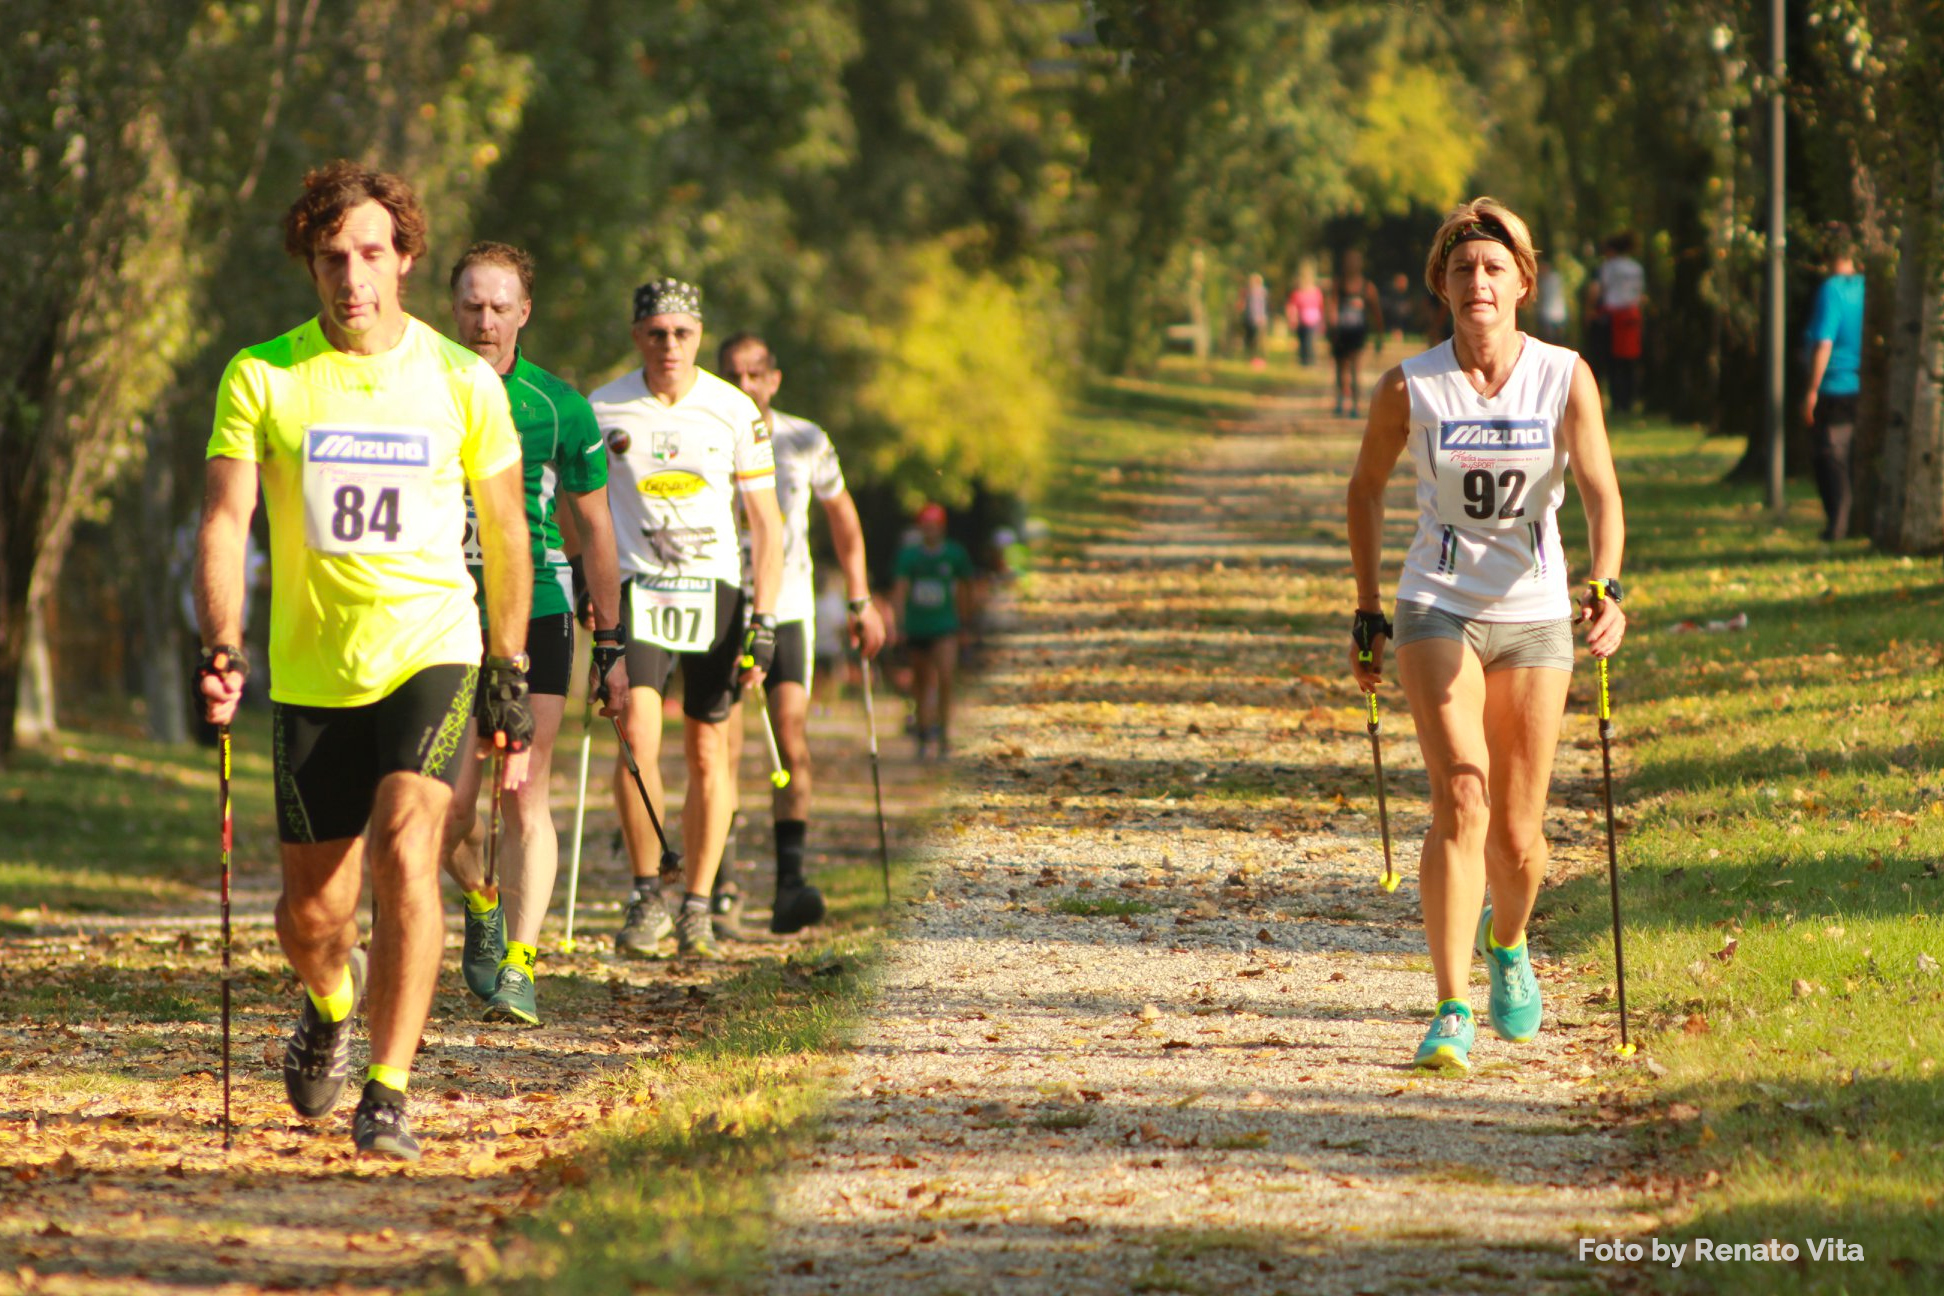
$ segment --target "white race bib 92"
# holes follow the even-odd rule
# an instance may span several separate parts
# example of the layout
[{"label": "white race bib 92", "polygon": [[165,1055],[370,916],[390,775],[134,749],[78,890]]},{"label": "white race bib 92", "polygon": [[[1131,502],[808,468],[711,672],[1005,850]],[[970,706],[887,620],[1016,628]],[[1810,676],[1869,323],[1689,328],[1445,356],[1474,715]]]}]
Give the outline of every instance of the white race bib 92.
[{"label": "white race bib 92", "polygon": [[716,629],[716,582],[706,577],[662,577],[637,577],[630,582],[631,612],[631,639],[651,642],[674,653],[703,653],[712,646]]},{"label": "white race bib 92", "polygon": [[1441,420],[1436,427],[1433,460],[1437,483],[1437,515],[1444,525],[1493,530],[1527,524],[1537,515],[1528,516],[1528,505],[1536,494],[1543,505],[1555,463],[1554,428],[1550,419],[1486,417]]},{"label": "white race bib 92", "polygon": [[357,425],[308,427],[304,442],[303,491],[306,545],[317,552],[336,555],[413,553],[425,547],[435,511],[432,501],[431,434],[415,428]]}]

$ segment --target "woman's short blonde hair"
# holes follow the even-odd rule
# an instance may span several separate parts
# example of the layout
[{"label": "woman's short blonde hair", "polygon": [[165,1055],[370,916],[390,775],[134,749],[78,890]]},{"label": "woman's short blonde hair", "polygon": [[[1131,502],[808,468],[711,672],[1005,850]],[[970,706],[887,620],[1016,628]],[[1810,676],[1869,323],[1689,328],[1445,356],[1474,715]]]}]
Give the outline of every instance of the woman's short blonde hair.
[{"label": "woman's short blonde hair", "polygon": [[1468,232],[1483,235],[1505,246],[1511,252],[1527,293],[1536,287],[1537,259],[1529,229],[1518,215],[1494,198],[1482,196],[1455,207],[1439,227],[1432,242],[1425,270],[1425,286],[1441,301],[1446,300],[1444,277],[1449,254]]}]

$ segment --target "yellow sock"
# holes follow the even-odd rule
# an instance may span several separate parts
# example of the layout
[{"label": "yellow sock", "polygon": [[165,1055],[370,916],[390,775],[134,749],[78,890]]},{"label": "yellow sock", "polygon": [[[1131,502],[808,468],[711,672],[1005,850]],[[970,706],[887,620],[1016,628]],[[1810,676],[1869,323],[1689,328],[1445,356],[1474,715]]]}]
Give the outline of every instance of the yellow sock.
[{"label": "yellow sock", "polygon": [[1488,932],[1488,947],[1493,950],[1498,951],[1515,952],[1523,948],[1526,942],[1526,934],[1521,930],[1516,941],[1510,944],[1500,944],[1495,935]]},{"label": "yellow sock", "polygon": [[375,1081],[402,1094],[406,1091],[409,1080],[409,1069],[394,1067],[373,1063],[367,1067],[367,1079]]},{"label": "yellow sock", "polygon": [[343,980],[338,989],[323,998],[307,988],[307,993],[320,1017],[327,1022],[339,1022],[348,1017],[355,1008],[354,985],[348,965],[343,974]]},{"label": "yellow sock", "polygon": [[485,891],[464,891],[463,897],[469,911],[476,917],[484,917],[500,904],[496,887],[489,893]]},{"label": "yellow sock", "polygon": [[533,946],[514,941],[508,941],[505,955],[497,966],[501,968],[516,966],[530,977],[534,976],[537,953],[537,949]]}]

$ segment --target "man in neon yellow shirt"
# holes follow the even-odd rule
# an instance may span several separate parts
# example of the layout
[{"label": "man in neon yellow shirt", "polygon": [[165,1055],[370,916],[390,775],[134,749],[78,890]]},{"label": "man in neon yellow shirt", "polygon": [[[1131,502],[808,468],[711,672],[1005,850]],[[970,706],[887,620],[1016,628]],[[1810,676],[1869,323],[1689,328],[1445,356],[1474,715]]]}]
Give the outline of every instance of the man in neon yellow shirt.
[{"label": "man in neon yellow shirt", "polygon": [[[425,246],[425,214],[406,181],[344,160],[309,173],[285,220],[285,249],[306,264],[321,306],[317,316],[282,336],[240,352],[227,367],[217,396],[195,582],[204,657],[196,677],[209,722],[230,723],[249,667],[239,644],[244,545],[260,484],[269,524],[273,581],[269,669],[283,890],[275,915],[281,946],[307,990],[283,1060],[287,1095],[300,1116],[322,1117],[338,1102],[348,1074],[353,1015],[366,986],[366,955],[356,948],[359,892],[367,839],[377,904],[369,958],[370,1067],[352,1127],[357,1151],[414,1162],[420,1154],[405,1114],[405,1086],[437,978],[444,936],[437,882],[440,834],[477,697],[482,748],[504,752],[503,788],[522,784],[532,730],[522,650],[532,579],[522,507],[520,457],[501,380],[481,359],[403,312],[401,284]],[[468,482],[479,514],[492,638],[481,679],[482,638],[462,549]]]}]

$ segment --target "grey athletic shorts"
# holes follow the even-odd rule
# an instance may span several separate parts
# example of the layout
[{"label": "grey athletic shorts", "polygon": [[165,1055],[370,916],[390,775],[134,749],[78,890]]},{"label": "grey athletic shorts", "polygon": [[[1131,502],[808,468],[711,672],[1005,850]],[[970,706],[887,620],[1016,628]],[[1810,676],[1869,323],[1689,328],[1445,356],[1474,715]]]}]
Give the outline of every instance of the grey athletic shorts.
[{"label": "grey athletic shorts", "polygon": [[1485,671],[1539,667],[1572,672],[1574,660],[1571,618],[1534,622],[1491,622],[1468,619],[1427,605],[1399,601],[1393,619],[1395,630],[1394,647],[1428,639],[1446,639],[1466,643],[1477,655]]}]

